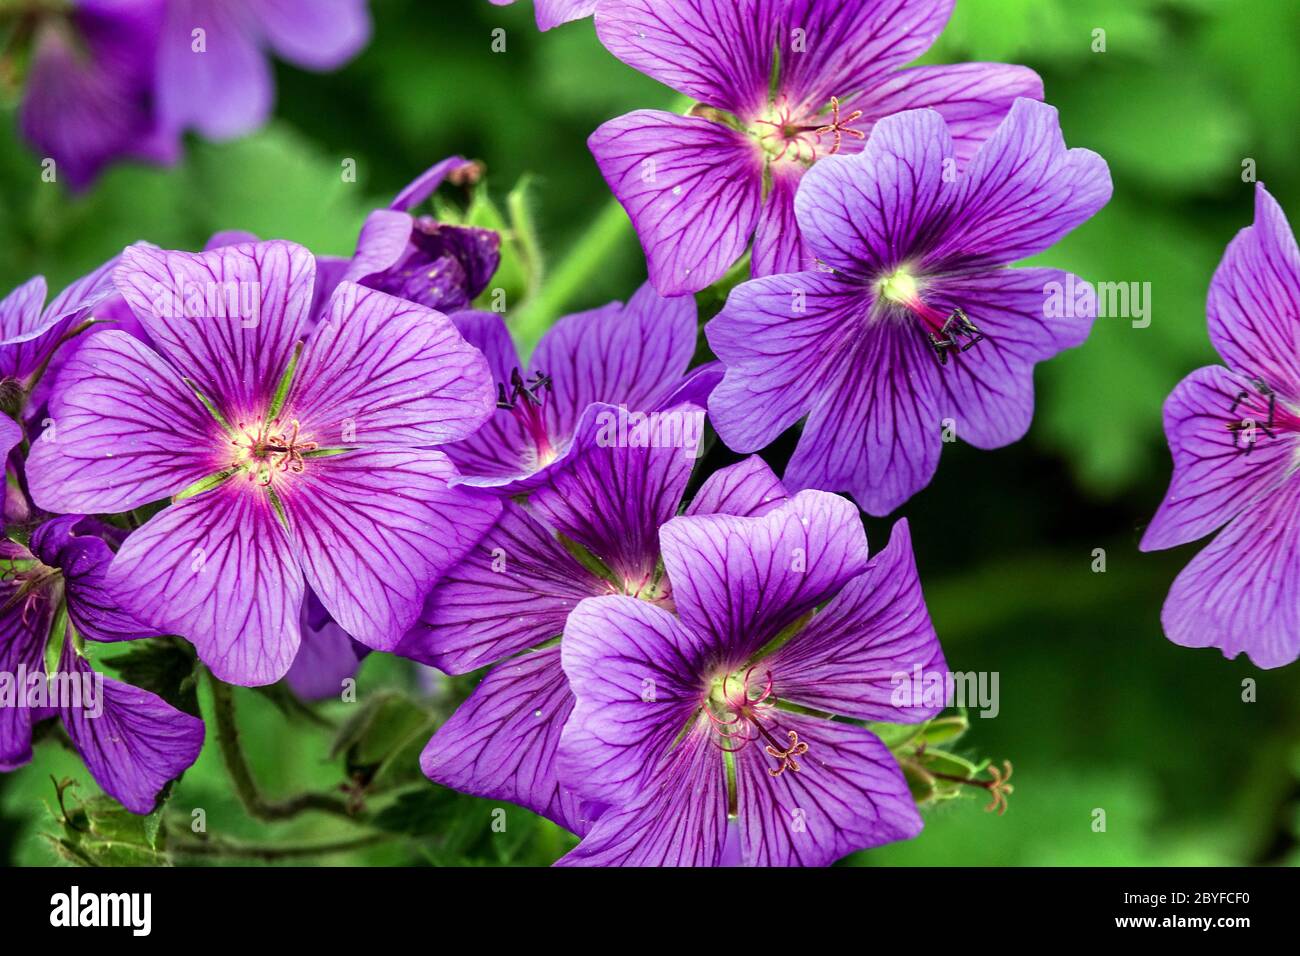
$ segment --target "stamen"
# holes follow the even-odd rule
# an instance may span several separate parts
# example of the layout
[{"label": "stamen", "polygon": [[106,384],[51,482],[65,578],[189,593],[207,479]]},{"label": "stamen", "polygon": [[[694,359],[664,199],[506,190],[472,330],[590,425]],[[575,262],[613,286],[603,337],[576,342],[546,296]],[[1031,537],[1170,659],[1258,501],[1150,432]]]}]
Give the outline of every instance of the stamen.
[{"label": "stamen", "polygon": [[[808,753],[809,745],[798,739],[797,731],[785,731],[789,745],[781,743],[767,724],[780,731],[770,715],[775,706],[775,701],[768,701],[773,692],[773,680],[770,671],[765,673],[763,686],[755,697],[750,693],[751,681],[755,669],[752,665],[742,676],[727,675],[715,684],[715,688],[704,708],[704,713],[719,731],[718,738],[713,740],[714,745],[724,752],[733,753],[741,751],[760,737],[767,742],[764,751],[779,762],[777,767],[767,769],[771,777],[778,777],[787,770],[797,773],[802,769],[796,758]],[[733,679],[741,684],[739,696],[734,698],[727,687]],[[711,705],[726,708],[719,714]]]},{"label": "stamen", "polygon": [[1256,378],[1249,381],[1255,393],[1243,389],[1236,395],[1227,412],[1233,418],[1225,426],[1232,436],[1233,445],[1243,454],[1249,454],[1257,444],[1259,433],[1274,439],[1279,431],[1300,432],[1300,416],[1285,406],[1278,403],[1276,392],[1264,381]]},{"label": "stamen", "polygon": [[238,426],[239,436],[230,443],[238,449],[231,467],[247,469],[249,481],[256,481],[264,486],[270,485],[274,472],[300,474],[305,471],[305,454],[318,448],[318,442],[300,439],[300,422],[294,419],[286,432],[277,418],[264,425],[260,420],[252,429],[241,422]]},{"label": "stamen", "polygon": [[504,382],[497,385],[497,407],[512,412],[534,444],[539,462],[551,461],[555,456],[545,418],[546,397],[553,389],[553,382],[550,376],[540,372],[535,372],[525,379],[517,367],[512,370],[509,391]]},{"label": "stamen", "polygon": [[837,96],[831,96],[830,103],[832,114],[832,122],[815,130],[815,135],[819,138],[827,134],[834,134],[834,144],[827,154],[832,155],[837,153],[842,146],[842,135],[848,135],[861,140],[865,138],[865,132],[848,126],[863,115],[863,110],[855,110],[844,118],[840,117],[840,104]]}]

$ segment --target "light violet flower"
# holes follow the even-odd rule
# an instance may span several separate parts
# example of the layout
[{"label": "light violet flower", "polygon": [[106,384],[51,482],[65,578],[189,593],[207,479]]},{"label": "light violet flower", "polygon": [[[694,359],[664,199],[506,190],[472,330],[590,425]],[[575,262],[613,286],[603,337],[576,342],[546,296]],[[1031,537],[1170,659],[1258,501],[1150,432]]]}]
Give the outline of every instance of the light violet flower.
[{"label": "light violet flower", "polygon": [[[473,794],[507,800],[539,812],[576,833],[585,833],[601,808],[577,799],[556,777],[555,748],[573,700],[561,668],[559,639],[570,611],[586,596],[625,594],[671,608],[673,589],[662,568],[658,528],[678,513],[694,465],[691,449],[660,440],[661,447],[601,444],[595,429],[580,436],[571,469],[556,473],[524,503],[506,501],[499,521],[430,595],[420,619],[396,652],[457,675],[495,664],[472,695],[436,733],[422,755],[421,766],[433,781]],[[778,479],[759,458],[753,458],[712,474],[693,498],[685,513],[762,514],[786,498]],[[673,411],[703,419],[703,410],[686,404]],[[645,424],[636,433],[647,437],[657,432]],[[618,409],[596,406],[614,415]]]},{"label": "light violet flower", "polygon": [[886,515],[927,484],[935,472],[945,433],[987,450],[1021,439],[1033,418],[1033,365],[1085,340],[1096,310],[1091,287],[1063,271],[1005,266],[1044,250],[1096,213],[1112,195],[1106,162],[1089,150],[1065,148],[1054,108],[1022,98],[963,171],[950,167],[955,141],[941,114],[930,110],[909,111],[878,122],[862,154],[824,159],[806,175],[795,204],[803,237],[822,265],[816,270],[751,280],[734,288],[723,311],[705,328],[710,345],[727,370],[709,401],[710,418],[724,442],[739,453],[759,450],[806,415],[802,433],[784,478],[789,487],[849,492],[870,514]]},{"label": "light violet flower", "polygon": [[906,780],[888,747],[857,721],[920,722],[941,710],[941,705],[896,700],[898,674],[947,671],[917,578],[907,525],[899,521],[885,550],[871,558],[858,512],[847,499],[807,490],[762,516],[698,515],[674,519],[660,530],[664,564],[673,586],[675,611],[626,596],[590,597],[570,614],[559,655],[576,701],[560,738],[559,780],[587,800],[609,805],[578,847],[559,862],[566,865],[825,865],[853,851],[915,836],[923,825]]},{"label": "light violet flower", "polygon": [[621,61],[700,102],[686,117],[658,110],[638,110],[603,124],[588,142],[603,175],[629,214],[644,246],[652,282],[665,296],[695,292],[715,282],[741,257],[753,236],[752,267],[755,276],[811,269],[815,259],[794,213],[794,196],[804,172],[827,155],[859,151],[877,120],[900,111],[925,107],[937,109],[949,123],[951,136],[944,158],[960,166],[969,160],[1018,97],[1042,98],[1042,81],[1027,67],[980,63],[902,68],[930,48],[951,15],[954,0],[601,0],[595,20],[600,41]]},{"label": "light violet flower", "polygon": [[205,739],[203,721],[177,710],[148,691],[99,675],[85,655],[84,641],[117,641],[156,636],[158,632],[122,610],[106,578],[113,555],[106,542],[94,534],[94,520],[71,514],[44,523],[32,535],[30,549],[9,540],[0,541],[0,719],[0,770],[12,770],[30,760],[33,724],[58,715],[91,774],[104,790],[134,813],[149,813],[161,788],[195,761]]},{"label": "light violet flower", "polygon": [[371,30],[366,0],[167,0],[165,21],[161,31],[157,83],[158,110],[164,126],[179,131],[193,128],[209,139],[226,139],[252,131],[266,122],[272,107],[274,86],[268,51],[299,67],[319,71],[335,70],[366,46]]},{"label": "light violet flower", "polygon": [[1140,544],[1144,552],[1174,547],[1223,529],[1184,569],[1173,584],[1161,614],[1165,633],[1172,642],[1189,647],[1218,647],[1229,659],[1243,652],[1258,666],[1270,669],[1300,658],[1300,451],[1300,251],[1282,208],[1261,184],[1256,187],[1255,222],[1233,238],[1211,283],[1208,300],[1209,338],[1225,364],[1196,369],[1179,384],[1164,405],[1164,425],[1175,467],[1169,490]]},{"label": "light violet flower", "polygon": [[249,685],[273,682],[286,673],[300,645],[300,613],[307,585],[338,624],[369,647],[389,649],[414,622],[427,591],[485,531],[500,510],[496,500],[449,486],[455,470],[437,446],[465,437],[493,413],[493,390],[488,366],[445,317],[405,301],[345,282],[336,290],[326,318],[301,342],[313,298],[314,257],[291,242],[274,241],[227,246],[197,254],[131,246],[114,276],[118,287],[155,347],[120,331],[104,331],[83,345],[64,367],[49,405],[53,424],[34,443],[26,472],[35,504],[55,512],[124,512],[171,496],[173,502],[127,538],[109,571],[129,610],[158,629],[190,638],[204,662],[224,681]]}]

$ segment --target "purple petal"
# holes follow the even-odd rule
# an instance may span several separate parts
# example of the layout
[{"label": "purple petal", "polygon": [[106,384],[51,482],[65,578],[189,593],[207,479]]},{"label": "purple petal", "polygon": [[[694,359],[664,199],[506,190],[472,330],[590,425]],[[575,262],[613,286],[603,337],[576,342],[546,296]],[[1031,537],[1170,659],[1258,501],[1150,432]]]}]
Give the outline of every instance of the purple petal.
[{"label": "purple petal", "polygon": [[[472,435],[448,445],[443,449],[464,475],[508,479],[527,474],[534,470],[536,462],[532,453],[532,441],[516,415],[505,409],[499,409]],[[451,319],[467,342],[482,353],[495,383],[509,385],[512,370],[522,366],[504,321],[499,314],[472,311],[454,313]]]},{"label": "purple petal", "polygon": [[[1002,269],[940,277],[927,290],[926,301],[945,315],[960,307],[986,336],[976,346],[953,357],[937,374],[939,417],[952,421],[957,437],[983,449],[1001,447],[1021,439],[1028,430],[1033,415],[1033,365],[1081,343],[1088,337],[1096,312],[1090,286],[1073,275],[1051,269]],[[1048,304],[1053,290],[1088,290],[1089,295],[1071,303],[1061,316]]]},{"label": "purple petal", "polygon": [[[1043,100],[1043,83],[1035,72],[1025,67],[995,63],[964,63],[917,67],[899,71],[871,90],[869,99],[855,99],[852,106],[864,108],[872,118],[879,118],[913,109],[926,108],[938,111],[946,123],[953,142],[955,159],[962,168],[972,159],[982,144],[993,134],[1017,98]],[[859,120],[859,129],[869,125]]]},{"label": "purple petal", "polygon": [[772,777],[768,771],[773,762],[755,745],[736,754],[738,813],[741,825],[741,857],[746,866],[825,866],[851,852],[917,836],[924,826],[904,777],[888,747],[865,728],[782,711],[778,719],[782,730],[795,732],[809,750],[799,760],[801,770]]},{"label": "purple petal", "polygon": [[804,491],[760,518],[719,515],[680,517],[668,522],[661,531],[663,560],[671,582],[677,610],[683,622],[706,642],[717,661],[734,669],[807,611],[836,593],[844,584],[864,571],[868,561],[866,538],[857,510],[848,500],[824,492]]},{"label": "purple petal", "polygon": [[295,552],[310,585],[332,617],[352,636],[369,647],[390,651],[415,622],[426,594],[441,576],[455,565],[492,524],[501,507],[495,498],[447,484],[455,471],[444,454],[426,450],[358,451],[308,460],[305,470],[284,483],[280,491]]},{"label": "purple petal", "polygon": [[302,610],[301,621],[302,640],[296,657],[285,678],[290,687],[299,698],[311,701],[338,698],[343,689],[343,681],[356,675],[366,648],[356,642],[331,618],[314,593],[309,591]]},{"label": "purple petal", "polygon": [[[146,814],[153,810],[159,790],[195,762],[203,745],[205,728],[202,720],[177,710],[152,693],[109,678],[102,678],[102,697],[95,708],[64,706],[60,712],[67,732],[85,762],[87,769],[103,789],[133,813]],[[86,682],[97,677],[87,662],[66,646],[60,667],[64,673],[74,675]]]},{"label": "purple petal", "polygon": [[166,126],[178,130],[193,128],[209,139],[228,139],[250,132],[263,124],[270,115],[273,96],[273,82],[269,64],[259,42],[258,29],[246,4],[219,0],[169,0],[159,55],[158,82],[158,110]]},{"label": "purple petal", "polygon": [[324,448],[351,446],[379,447],[397,444],[435,445],[467,437],[494,413],[495,397],[490,372],[480,353],[466,342],[446,317],[407,301],[349,283],[341,283],[331,301],[327,318],[317,327],[303,353],[283,415],[300,421],[303,435]]},{"label": "purple petal", "polygon": [[947,667],[927,610],[915,563],[906,519],[896,522],[888,546],[872,558],[865,572],[848,583],[807,625],[759,665],[772,672],[776,697],[829,713],[865,720],[913,723],[932,717],[944,706],[926,706],[919,700],[904,706],[894,702],[901,674],[911,681],[916,666],[926,675],[946,676]]},{"label": "purple petal", "polygon": [[[44,673],[43,656],[53,610],[47,595],[36,600],[30,609],[20,594],[20,584],[15,580],[0,581],[0,672],[11,676],[16,682],[20,673]],[[0,771],[13,770],[31,760],[32,726],[42,715],[25,706],[0,706]],[[4,559],[10,559],[23,556],[18,546],[10,543],[5,546]]]},{"label": "purple petal", "polygon": [[188,638],[217,679],[247,687],[271,683],[281,679],[292,663],[300,643],[299,616],[305,591],[302,573],[292,555],[289,540],[261,485],[237,477],[218,488],[166,508],[127,538],[110,567],[108,583],[121,594],[127,610],[159,630]]},{"label": "purple petal", "polygon": [[713,351],[726,366],[726,375],[709,397],[709,417],[724,442],[735,451],[750,452],[763,448],[802,417],[816,402],[853,341],[851,334],[868,304],[862,290],[826,273],[807,272],[794,275],[773,276],[742,283],[731,292],[724,310],[706,325],[706,336]]},{"label": "purple petal", "polygon": [[548,408],[548,426],[554,438],[572,437],[581,416],[592,403],[601,402],[648,412],[679,384],[695,352],[697,312],[693,298],[665,298],[645,283],[623,307],[617,303],[560,319],[541,339],[530,362],[530,371],[544,373],[553,379],[554,389]]},{"label": "purple petal", "polygon": [[1171,642],[1188,647],[1217,647],[1231,659],[1244,651],[1255,665],[1262,668],[1282,667],[1300,657],[1300,507],[1300,481],[1293,476],[1237,517],[1187,565],[1173,584],[1161,614],[1164,630]]},{"label": "purple petal", "polygon": [[443,578],[427,599],[419,620],[395,651],[436,667],[453,674],[465,673],[560,636],[571,610],[584,598],[606,592],[608,585],[581,565],[548,530],[512,500],[504,501],[500,518],[470,553]]},{"label": "purple petal", "polygon": [[165,163],[174,162],[179,151],[179,136],[161,125],[153,104],[158,38],[162,23],[163,3],[146,1],[126,4],[116,0],[79,0],[70,19],[47,17],[37,29],[20,117],[23,134],[44,156],[55,159],[58,173],[76,191],[88,186],[109,162],[125,157]]},{"label": "purple petal", "polygon": [[715,866],[720,862],[726,837],[727,805],[727,782],[722,755],[710,740],[711,728],[702,716],[669,754],[652,785],[643,790],[636,800],[622,809],[606,809],[578,847],[557,862],[562,866]]},{"label": "purple petal", "polygon": [[756,229],[752,254],[752,275],[756,277],[800,272],[816,268],[816,258],[802,238],[797,222],[794,203],[797,189],[802,177],[803,167],[791,164],[773,164],[770,168],[770,187],[765,197]]},{"label": "purple petal", "polygon": [[[586,599],[570,615],[559,652],[576,702],[559,742],[559,778],[590,800],[620,806],[635,802],[639,794],[654,787],[662,759],[703,703],[710,676],[708,647],[668,611],[644,601],[620,595]],[[714,758],[722,764],[721,751]]]},{"label": "purple petal", "polygon": [[1035,100],[1017,99],[996,132],[980,149],[959,181],[959,194],[950,213],[950,225],[926,258],[928,263],[954,267],[976,261],[1002,265],[1043,251],[1095,214],[1110,200],[1112,185],[1107,165],[1101,157],[1087,149],[1066,149],[1056,109]]},{"label": "purple petal", "polygon": [[[535,0],[536,14],[536,21],[539,29],[545,30],[592,15],[597,8],[597,0]],[[492,0],[498,4],[501,0]]]},{"label": "purple petal", "polygon": [[[1164,405],[1165,430],[1175,466],[1169,490],[1140,543],[1143,551],[1170,548],[1202,537],[1253,506],[1261,497],[1274,493],[1292,471],[1295,451],[1292,443],[1270,439],[1261,429],[1267,420],[1266,400],[1259,396],[1255,385],[1245,376],[1214,365],[1194,371],[1177,386]],[[1239,435],[1236,441],[1226,427],[1257,415],[1258,419],[1253,442],[1250,433]],[[1245,403],[1238,400],[1242,394],[1255,398]]]},{"label": "purple petal", "polygon": [[37,504],[48,511],[63,513],[122,512],[173,494],[230,464],[218,458],[220,449],[229,439],[191,391],[178,382],[174,371],[153,351],[125,332],[109,329],[83,342],[63,369],[50,402],[52,424],[34,441],[26,467],[31,493]]},{"label": "purple petal", "polygon": [[738,463],[715,471],[701,486],[684,512],[685,515],[726,514],[741,516],[756,516],[765,514],[787,501],[789,496],[779,478],[759,456],[750,456]]},{"label": "purple petal", "polygon": [[107,581],[107,572],[114,555],[105,540],[92,534],[78,534],[76,528],[85,519],[79,515],[68,515],[43,523],[32,535],[31,550],[44,564],[61,569],[68,613],[79,634],[92,640],[109,642],[159,636],[163,633],[148,626],[122,608],[120,597]]},{"label": "purple petal", "polygon": [[562,728],[574,704],[560,664],[559,647],[518,655],[495,668],[435,734],[421,755],[421,768],[436,783],[477,796],[505,800],[530,809],[579,834],[586,832],[592,822],[580,799],[558,781],[555,768],[556,750]]},{"label": "purple petal", "polygon": [[783,478],[791,489],[810,488],[849,492],[864,510],[879,517],[891,512],[928,483],[936,470],[942,443],[939,382],[939,371],[926,337],[914,328],[883,322],[866,334],[834,380],[824,385],[820,401],[811,413]]},{"label": "purple petal", "polygon": [[[656,588],[659,527],[676,514],[696,461],[697,448],[668,443],[668,435],[650,435],[651,428],[630,428],[627,442],[608,443],[583,436],[579,439],[582,449],[568,468],[552,473],[545,484],[532,494],[528,502],[535,513],[559,532],[597,556],[623,584],[623,590],[636,595]],[[672,412],[681,416],[695,416],[702,434],[704,410],[686,406]],[[606,422],[617,422],[621,412],[611,406],[592,406],[604,410]],[[664,440],[662,448],[649,445]]]},{"label": "purple petal", "polygon": [[868,89],[880,83],[888,73],[926,52],[938,37],[950,17],[955,0],[844,0],[832,4],[819,0],[788,0],[783,6],[779,89],[791,102],[820,107],[828,103],[831,96],[847,98],[855,91]]},{"label": "purple petal", "polygon": [[265,38],[280,57],[303,68],[320,71],[332,70],[341,66],[364,48],[370,37],[371,25],[366,0],[255,0],[250,8],[257,19]]},{"label": "purple petal", "polygon": [[459,156],[450,156],[432,166],[405,187],[394,199],[388,208],[392,210],[406,212],[428,199],[447,177],[464,170],[473,168],[475,164]]},{"label": "purple petal", "polygon": [[587,141],[604,178],[629,215],[644,248],[652,283],[665,296],[692,293],[713,284],[743,254],[758,221],[762,192],[762,154],[755,143],[740,133],[711,120],[643,109],[604,123]]},{"label": "purple petal", "polygon": [[253,421],[264,413],[282,378],[297,340],[304,332],[310,308],[315,271],[315,258],[303,247],[281,240],[225,247],[202,253],[170,252],[139,244],[126,249],[115,277],[119,289],[161,353],[225,414],[231,425]]},{"label": "purple petal", "polygon": [[920,252],[941,233],[951,206],[958,200],[961,187],[956,177],[944,174],[956,148],[942,117],[933,111],[918,110],[886,118],[877,123],[862,153],[823,158],[805,175],[794,204],[803,239],[818,258],[836,270],[873,279],[883,277]]},{"label": "purple petal", "polygon": [[778,25],[779,5],[771,0],[602,0],[595,20],[597,35],[604,46],[624,63],[689,97],[748,118],[761,108],[768,92]]},{"label": "purple petal", "polygon": [[1241,231],[1229,245],[1211,284],[1208,305],[1209,334],[1212,342],[1228,366],[1261,379],[1293,400],[1300,399],[1300,286],[1300,251],[1282,208],[1261,184],[1256,187],[1255,224]]}]

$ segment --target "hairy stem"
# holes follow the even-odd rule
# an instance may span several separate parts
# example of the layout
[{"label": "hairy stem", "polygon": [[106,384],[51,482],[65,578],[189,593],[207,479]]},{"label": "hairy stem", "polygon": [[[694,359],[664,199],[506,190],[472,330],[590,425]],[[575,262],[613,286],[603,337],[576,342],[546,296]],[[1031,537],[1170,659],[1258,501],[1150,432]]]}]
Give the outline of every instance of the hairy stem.
[{"label": "hairy stem", "polygon": [[250,816],[263,821],[283,820],[307,811],[316,811],[355,820],[364,820],[364,814],[355,810],[339,794],[307,792],[277,800],[270,799],[264,796],[257,784],[240,742],[233,697],[233,688],[209,674],[214,702],[214,715],[217,731],[219,749],[238,796]]},{"label": "hairy stem", "polygon": [[342,840],[312,844],[264,844],[246,843],[223,838],[209,837],[198,840],[181,840],[172,835],[168,842],[168,852],[176,855],[238,858],[271,861],[326,855],[353,851],[378,845],[393,839],[393,834],[377,833]]}]

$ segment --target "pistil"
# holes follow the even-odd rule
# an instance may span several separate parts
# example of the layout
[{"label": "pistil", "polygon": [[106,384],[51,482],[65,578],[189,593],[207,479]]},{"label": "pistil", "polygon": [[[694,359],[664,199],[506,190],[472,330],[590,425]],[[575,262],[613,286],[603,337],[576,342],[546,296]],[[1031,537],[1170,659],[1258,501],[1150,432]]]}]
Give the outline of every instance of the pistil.
[{"label": "pistil", "polygon": [[498,383],[498,408],[510,411],[533,443],[539,463],[551,462],[556,456],[556,451],[552,446],[545,418],[546,397],[553,389],[552,379],[544,373],[536,372],[525,378],[516,367],[512,370],[509,390],[505,383]]}]

